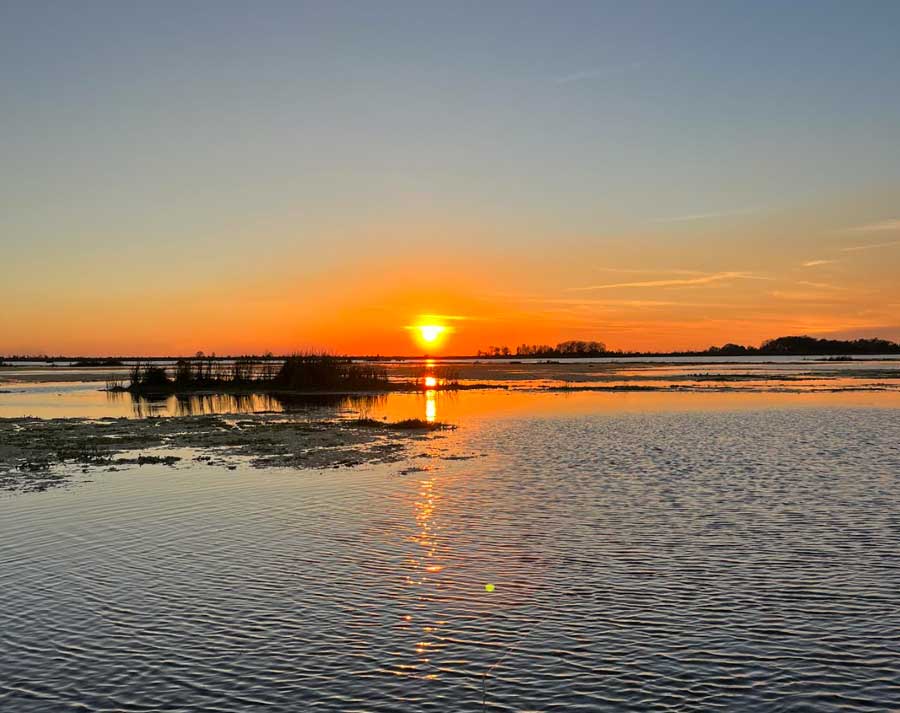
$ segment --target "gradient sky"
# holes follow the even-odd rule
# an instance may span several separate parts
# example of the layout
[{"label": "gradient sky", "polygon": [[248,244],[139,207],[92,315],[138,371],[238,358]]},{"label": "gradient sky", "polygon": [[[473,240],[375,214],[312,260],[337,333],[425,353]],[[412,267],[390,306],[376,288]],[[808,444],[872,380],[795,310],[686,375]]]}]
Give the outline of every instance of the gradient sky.
[{"label": "gradient sky", "polygon": [[0,1],[0,261],[0,353],[233,353],[322,348],[355,353],[421,353],[406,327],[430,313],[454,329],[443,351],[464,354],[489,345],[596,338],[617,349],[693,348],[731,341],[750,343],[785,334],[900,337],[900,2],[242,2],[16,2]]}]

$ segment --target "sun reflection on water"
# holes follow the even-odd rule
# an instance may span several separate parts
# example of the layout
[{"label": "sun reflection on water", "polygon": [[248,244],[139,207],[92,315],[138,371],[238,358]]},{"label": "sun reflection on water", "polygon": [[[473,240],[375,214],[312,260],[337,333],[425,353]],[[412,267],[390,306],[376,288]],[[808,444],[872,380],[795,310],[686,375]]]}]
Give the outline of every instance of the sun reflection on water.
[{"label": "sun reflection on water", "polygon": [[[435,476],[421,478],[417,483],[417,489],[413,498],[413,511],[415,522],[415,533],[409,538],[417,547],[417,552],[406,561],[413,571],[405,577],[406,584],[415,589],[415,599],[419,605],[434,602],[438,590],[442,589],[441,574],[447,565],[442,556],[443,547],[440,525],[436,517],[441,498],[437,488],[438,480]],[[413,615],[406,615],[402,618],[406,624],[412,626],[418,634],[414,640],[413,651],[417,662],[414,668],[422,679],[431,680],[439,678],[439,672],[432,662],[433,655],[443,648],[439,634],[440,627],[444,622],[440,620],[428,620],[420,621]],[[417,611],[421,613],[423,609],[417,607]]]}]

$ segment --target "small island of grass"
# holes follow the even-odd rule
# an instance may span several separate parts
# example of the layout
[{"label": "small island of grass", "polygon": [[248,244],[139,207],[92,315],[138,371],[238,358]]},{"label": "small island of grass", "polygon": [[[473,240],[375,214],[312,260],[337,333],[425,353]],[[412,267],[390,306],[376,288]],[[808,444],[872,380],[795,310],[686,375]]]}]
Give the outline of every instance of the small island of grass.
[{"label": "small island of grass", "polygon": [[446,369],[430,369],[414,380],[391,381],[384,367],[343,357],[324,354],[298,354],[285,358],[283,362],[245,358],[225,361],[209,358],[179,359],[172,368],[139,362],[131,366],[128,381],[108,381],[107,391],[126,392],[143,397],[209,393],[230,394],[253,393],[275,395],[308,394],[344,394],[426,390],[453,390],[485,387],[481,384],[460,385],[457,373]]},{"label": "small island of grass", "polygon": [[347,358],[321,354],[306,354],[287,357],[281,365],[268,361],[257,361],[250,359],[237,359],[232,362],[219,361],[212,358],[182,359],[177,361],[172,374],[163,366],[135,363],[130,371],[128,384],[110,384],[109,391],[126,391],[138,395],[162,395],[195,392],[239,393],[244,392],[268,393],[317,391],[328,392],[384,391],[392,388],[385,369],[373,365],[356,363]]}]

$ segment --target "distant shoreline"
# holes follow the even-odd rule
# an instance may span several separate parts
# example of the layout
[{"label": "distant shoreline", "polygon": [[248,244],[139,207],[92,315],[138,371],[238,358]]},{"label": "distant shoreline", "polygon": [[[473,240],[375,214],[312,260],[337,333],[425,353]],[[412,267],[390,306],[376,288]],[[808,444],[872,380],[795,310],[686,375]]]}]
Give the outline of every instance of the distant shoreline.
[{"label": "distant shoreline", "polygon": [[[770,359],[777,357],[807,358],[812,361],[852,361],[883,360],[900,361],[900,353],[847,354],[831,352],[819,354],[801,353],[757,354],[712,354],[704,352],[609,352],[604,354],[543,357],[507,355],[340,355],[352,361],[415,362],[424,360],[445,361],[520,363],[557,363],[588,359],[606,360],[627,359],[701,359],[708,363],[733,363],[729,361],[710,361],[735,358]],[[0,357],[0,368],[35,364],[50,365],[63,364],[67,366],[85,368],[120,368],[136,362],[173,362],[191,357],[175,355],[156,355],[152,356],[119,356],[111,358],[119,364],[83,363],[81,358],[68,356],[40,357]],[[249,358],[262,362],[268,361],[277,362],[285,360],[289,355],[256,356],[236,355],[220,355],[206,358],[215,361],[230,361]]]},{"label": "distant shoreline", "polygon": [[[640,352],[636,351],[608,350],[602,342],[567,341],[555,345],[522,344],[514,348],[494,346],[473,355],[343,355],[320,352],[319,356],[326,359],[340,359],[360,362],[373,361],[411,361],[425,359],[440,361],[465,360],[533,360],[555,361],[577,359],[668,358],[803,357],[817,357],[828,360],[845,361],[856,357],[881,358],[900,357],[900,343],[878,338],[847,340],[821,339],[805,335],[780,337],[763,342],[759,347],[730,343],[701,350]],[[0,356],[0,366],[20,362],[37,362],[46,363],[65,362],[84,367],[108,367],[123,366],[125,362],[154,362],[179,360],[213,362],[238,359],[259,362],[285,361],[300,356],[296,354],[273,355],[270,351],[260,355],[220,355],[198,352],[193,355],[117,356],[71,356],[40,354]]]}]

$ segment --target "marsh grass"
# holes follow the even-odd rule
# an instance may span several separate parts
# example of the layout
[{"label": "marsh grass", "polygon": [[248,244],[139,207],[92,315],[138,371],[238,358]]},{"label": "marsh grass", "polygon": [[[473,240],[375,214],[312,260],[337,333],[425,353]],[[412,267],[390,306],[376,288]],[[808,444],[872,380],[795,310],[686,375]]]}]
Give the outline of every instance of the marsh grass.
[{"label": "marsh grass", "polygon": [[[137,362],[131,367],[128,386],[124,389],[136,393],[173,393],[203,390],[226,391],[292,392],[303,391],[350,391],[387,390],[390,385],[386,370],[375,365],[356,363],[348,358],[316,353],[307,353],[288,356],[280,366],[270,360],[257,360],[250,358],[242,358],[227,362],[210,357],[177,360],[171,375],[162,367]],[[107,382],[108,390],[123,390],[116,382]]]},{"label": "marsh grass", "polygon": [[362,417],[353,421],[354,425],[362,427],[392,430],[418,430],[429,431],[454,429],[452,425],[440,422],[430,422],[422,419],[414,418],[393,422],[383,421],[366,417]]},{"label": "marsh grass", "polygon": [[290,390],[321,389],[332,390],[346,389],[353,390],[384,389],[390,385],[386,370],[374,365],[363,363],[355,363],[349,359],[320,354],[304,354],[288,357],[272,381],[275,387]]},{"label": "marsh grass", "polygon": [[110,378],[105,380],[105,390],[108,392],[121,392],[127,390],[127,385],[125,379],[114,378]]}]

